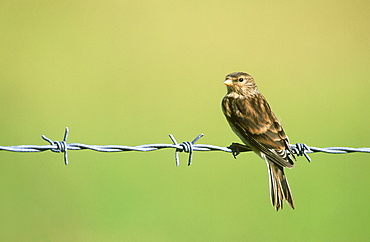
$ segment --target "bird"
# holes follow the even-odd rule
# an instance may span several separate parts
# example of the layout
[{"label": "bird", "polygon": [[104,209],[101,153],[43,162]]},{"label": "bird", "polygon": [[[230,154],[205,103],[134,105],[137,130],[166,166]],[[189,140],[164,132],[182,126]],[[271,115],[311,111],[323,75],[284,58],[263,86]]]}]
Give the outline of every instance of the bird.
[{"label": "bird", "polygon": [[222,100],[222,110],[233,132],[243,141],[245,148],[253,151],[266,162],[268,169],[271,202],[276,211],[283,208],[284,199],[290,207],[294,210],[294,201],[289,184],[284,172],[284,167],[293,168],[295,157],[290,147],[288,136],[286,135],[280,122],[273,112],[265,97],[259,91],[253,77],[247,73],[241,72],[235,72],[227,75],[224,83],[227,87],[227,93]]}]

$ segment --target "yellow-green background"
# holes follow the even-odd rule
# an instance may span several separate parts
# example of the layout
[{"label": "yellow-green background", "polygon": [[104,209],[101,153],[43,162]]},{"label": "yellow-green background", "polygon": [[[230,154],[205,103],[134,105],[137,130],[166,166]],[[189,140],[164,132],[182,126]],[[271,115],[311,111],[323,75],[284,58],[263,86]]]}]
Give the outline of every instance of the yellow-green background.
[{"label": "yellow-green background", "polygon": [[[292,143],[300,142],[319,147],[341,146],[369,147],[370,62],[369,1],[164,1],[4,1],[0,2],[0,116],[0,145],[47,144],[39,136],[43,134],[54,140],[61,140],[66,126],[70,128],[69,143],[134,145],[156,143],[171,143],[168,134],[173,134],[179,142],[190,141],[200,133],[206,134],[199,142],[223,146],[239,141],[229,128],[221,112],[220,101],[227,91],[222,82],[226,74],[242,70],[253,75],[260,89],[282,121]],[[192,166],[186,167],[187,154],[180,154],[181,166],[175,168],[174,149],[149,152],[101,153],[90,151],[69,151],[70,165],[64,166],[62,155],[50,152],[22,154],[0,151],[0,241],[365,241],[370,239],[369,224],[369,183],[370,154],[353,153],[344,155],[312,154],[312,164],[300,156],[294,169],[287,171],[296,204],[296,211],[286,206],[283,211],[275,212],[269,201],[267,169],[263,161],[253,154],[245,153],[234,160],[230,154],[221,152],[195,152]]]}]

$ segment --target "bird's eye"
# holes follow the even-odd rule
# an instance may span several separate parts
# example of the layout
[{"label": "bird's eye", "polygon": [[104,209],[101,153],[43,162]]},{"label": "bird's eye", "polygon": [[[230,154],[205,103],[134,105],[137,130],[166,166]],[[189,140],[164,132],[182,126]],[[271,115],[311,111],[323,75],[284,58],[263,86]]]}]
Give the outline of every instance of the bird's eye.
[{"label": "bird's eye", "polygon": [[238,80],[239,82],[243,82],[245,80],[243,78],[239,78]]}]

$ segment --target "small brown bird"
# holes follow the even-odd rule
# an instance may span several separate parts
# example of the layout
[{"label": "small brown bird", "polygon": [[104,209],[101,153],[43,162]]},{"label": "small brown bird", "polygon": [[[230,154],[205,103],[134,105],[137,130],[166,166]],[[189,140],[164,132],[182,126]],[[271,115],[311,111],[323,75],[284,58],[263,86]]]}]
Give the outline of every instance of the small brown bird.
[{"label": "small brown bird", "polygon": [[222,106],[223,112],[231,128],[245,144],[249,148],[266,161],[268,168],[270,187],[270,194],[272,205],[278,210],[283,208],[283,200],[286,200],[289,205],[294,209],[294,200],[286,177],[284,173],[284,167],[292,168],[294,164],[292,157],[295,158],[289,145],[289,141],[279,121],[274,114],[265,98],[259,91],[254,81],[253,77],[246,73],[240,72],[228,74],[223,84],[227,85],[227,93],[222,102]]}]

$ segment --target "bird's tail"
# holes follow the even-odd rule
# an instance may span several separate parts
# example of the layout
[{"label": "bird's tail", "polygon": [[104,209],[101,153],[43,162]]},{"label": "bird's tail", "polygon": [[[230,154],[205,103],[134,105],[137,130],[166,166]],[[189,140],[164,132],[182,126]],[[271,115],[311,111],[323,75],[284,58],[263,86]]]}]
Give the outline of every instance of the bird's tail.
[{"label": "bird's tail", "polygon": [[281,167],[272,162],[268,161],[267,162],[268,169],[269,173],[270,189],[270,194],[272,205],[276,208],[277,212],[278,210],[283,208],[283,200],[286,200],[289,205],[294,209],[294,201],[288,182],[286,177],[284,173],[283,167]]}]

